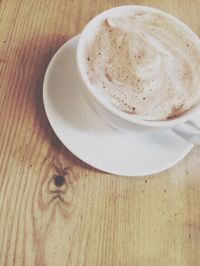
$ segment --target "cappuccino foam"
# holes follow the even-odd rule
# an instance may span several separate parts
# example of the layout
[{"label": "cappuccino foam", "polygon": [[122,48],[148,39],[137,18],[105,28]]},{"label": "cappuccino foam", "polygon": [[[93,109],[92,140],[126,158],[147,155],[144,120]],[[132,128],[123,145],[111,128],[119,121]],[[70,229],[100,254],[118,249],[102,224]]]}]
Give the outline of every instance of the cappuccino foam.
[{"label": "cappuccino foam", "polygon": [[141,12],[132,13],[115,17],[110,17],[104,20],[99,26],[93,39],[89,44],[86,51],[86,60],[87,72],[90,82],[96,87],[104,92],[115,107],[122,111],[127,113],[140,115],[147,120],[166,120],[177,116],[185,112],[199,102],[200,96],[200,49],[194,40],[190,33],[173,20],[159,13]]}]

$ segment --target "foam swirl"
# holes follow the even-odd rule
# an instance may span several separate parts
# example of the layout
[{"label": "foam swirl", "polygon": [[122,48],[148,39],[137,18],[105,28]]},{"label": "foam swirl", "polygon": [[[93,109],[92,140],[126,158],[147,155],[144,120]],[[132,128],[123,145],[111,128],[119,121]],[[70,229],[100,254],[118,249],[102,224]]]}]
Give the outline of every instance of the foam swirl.
[{"label": "foam swirl", "polygon": [[99,88],[103,89],[113,105],[122,111],[132,114],[137,114],[148,120],[161,120],[168,119],[181,114],[196,104],[200,97],[200,90],[199,86],[200,80],[200,50],[188,32],[167,17],[156,13],[146,13],[142,12],[116,18],[109,18],[103,21],[94,39],[87,48],[87,61],[88,75],[92,84]]}]

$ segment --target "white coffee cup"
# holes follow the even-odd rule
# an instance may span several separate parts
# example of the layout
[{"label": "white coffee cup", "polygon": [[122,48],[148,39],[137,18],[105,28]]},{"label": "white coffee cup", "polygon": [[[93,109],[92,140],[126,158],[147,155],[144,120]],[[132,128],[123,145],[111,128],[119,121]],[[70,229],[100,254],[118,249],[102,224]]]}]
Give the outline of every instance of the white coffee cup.
[{"label": "white coffee cup", "polygon": [[[91,39],[91,36],[93,36],[101,22],[105,19],[110,16],[114,17],[132,11],[130,10],[139,11],[148,11],[158,13],[162,15],[166,16],[172,20],[178,25],[186,30],[194,40],[196,42],[200,45],[200,41],[197,35],[188,27],[182,22],[173,16],[169,14],[158,9],[144,6],[139,6],[131,5],[129,6],[123,6],[112,8],[101,13],[95,17],[89,22],[81,33],[77,49],[77,63],[80,76],[85,86],[83,86],[83,94],[85,95],[86,99],[92,108],[106,121],[112,126],[123,131],[146,132],[152,132],[161,131],[169,129],[175,129],[176,133],[184,138],[189,141],[196,144],[200,143],[200,130],[193,119],[198,112],[200,112],[200,104],[193,107],[179,116],[169,120],[159,121],[150,121],[144,120],[136,116],[128,114],[119,110],[111,104],[108,98],[99,90],[94,88],[94,86],[90,81],[87,74],[85,63],[86,49]],[[194,135],[198,137],[193,140]],[[191,119],[194,123],[190,123]],[[186,125],[190,125],[188,126],[186,130]]]}]

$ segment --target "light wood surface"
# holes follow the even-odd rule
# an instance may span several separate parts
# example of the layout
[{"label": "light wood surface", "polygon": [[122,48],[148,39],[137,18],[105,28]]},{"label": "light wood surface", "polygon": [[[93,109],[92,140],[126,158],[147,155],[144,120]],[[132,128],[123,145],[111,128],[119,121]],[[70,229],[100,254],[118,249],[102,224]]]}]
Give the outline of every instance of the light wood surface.
[{"label": "light wood surface", "polygon": [[[123,4],[142,4],[158,7],[175,15],[181,19],[200,36],[200,0],[158,0],[130,1],[110,0],[0,0],[0,265],[57,265],[116,266],[121,265],[150,266],[200,266],[200,149],[196,148],[180,163],[167,171],[152,176],[135,178],[119,177],[103,173],[88,166],[75,157],[62,145],[53,132],[47,120],[42,103],[42,84],[45,71],[52,56],[61,45],[73,36],[80,32],[86,23],[99,12],[111,7]],[[64,176],[64,180],[54,179],[57,175]]]}]

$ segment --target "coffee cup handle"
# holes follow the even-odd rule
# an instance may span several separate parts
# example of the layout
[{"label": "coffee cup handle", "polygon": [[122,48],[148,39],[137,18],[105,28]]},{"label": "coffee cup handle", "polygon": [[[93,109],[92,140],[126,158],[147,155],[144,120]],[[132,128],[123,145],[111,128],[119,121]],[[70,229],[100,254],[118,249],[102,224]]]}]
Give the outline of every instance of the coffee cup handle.
[{"label": "coffee cup handle", "polygon": [[176,126],[173,130],[176,134],[185,140],[195,145],[200,145],[200,129],[199,120],[197,124],[197,119],[193,119],[183,124]]}]

